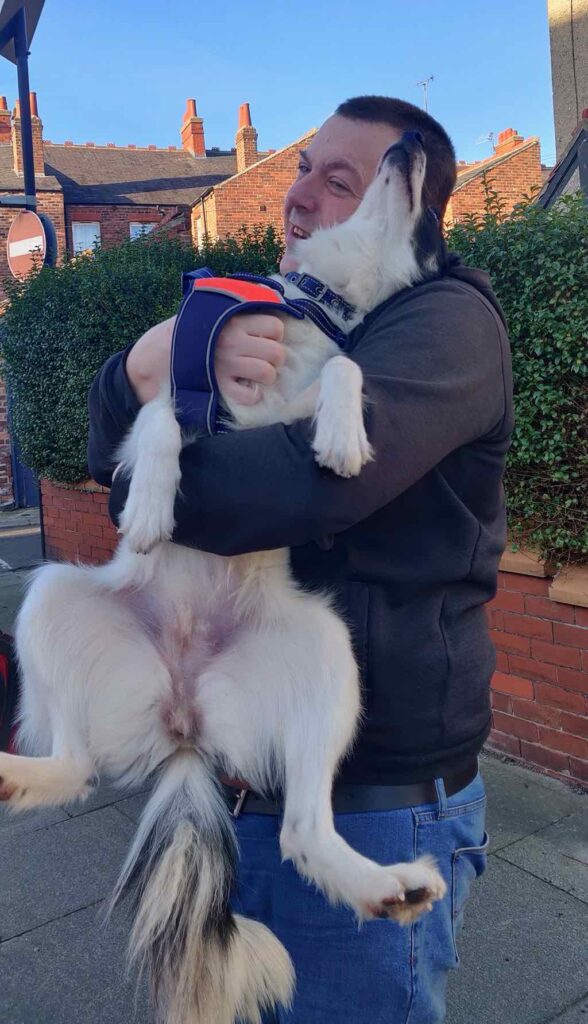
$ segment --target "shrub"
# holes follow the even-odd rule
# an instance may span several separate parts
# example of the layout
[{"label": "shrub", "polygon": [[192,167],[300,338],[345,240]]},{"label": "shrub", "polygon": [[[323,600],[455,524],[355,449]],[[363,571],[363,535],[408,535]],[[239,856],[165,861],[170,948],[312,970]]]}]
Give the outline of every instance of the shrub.
[{"label": "shrub", "polygon": [[0,327],[0,347],[9,388],[14,396],[12,424],[26,464],[40,476],[55,481],[74,483],[87,477],[86,448],[88,431],[87,394],[94,376],[106,359],[138,339],[150,326],[176,313],[181,296],[181,272],[208,264],[219,275],[241,269],[254,273],[273,272],[280,258],[280,242],[272,229],[241,232],[237,238],[205,245],[199,254],[185,240],[148,236],[70,259],[54,269],[44,268],[23,282],[5,281],[9,302]]},{"label": "shrub", "polygon": [[487,212],[483,217],[470,216],[451,230],[448,243],[468,264],[487,270],[506,315],[512,347],[516,424],[505,480],[511,540],[533,547],[558,563],[587,558],[588,552],[588,364],[586,360],[588,329],[588,212],[581,194],[565,197],[549,212],[531,203],[522,204],[506,219],[495,194],[487,184]]}]

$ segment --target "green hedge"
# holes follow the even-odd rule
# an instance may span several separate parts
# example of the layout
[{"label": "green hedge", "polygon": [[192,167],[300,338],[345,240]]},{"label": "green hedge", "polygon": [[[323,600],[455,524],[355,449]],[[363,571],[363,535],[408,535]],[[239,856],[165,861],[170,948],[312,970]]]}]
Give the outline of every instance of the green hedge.
[{"label": "green hedge", "polygon": [[487,188],[487,213],[482,217],[470,217],[450,231],[449,244],[468,264],[487,270],[507,318],[512,346],[516,425],[505,478],[511,540],[532,547],[557,563],[585,560],[588,555],[588,249],[588,209],[581,194],[565,197],[549,212],[533,204],[520,205],[509,218],[504,217],[497,195]]},{"label": "green hedge", "polygon": [[[449,244],[467,263],[488,270],[507,316],[512,341],[517,424],[507,470],[506,485],[511,537],[560,562],[584,560],[588,554],[588,459],[586,342],[588,337],[588,212],[581,198],[567,198],[550,213],[527,203],[505,219],[498,198],[487,186],[487,215],[468,218],[450,231]],[[38,475],[57,481],[74,482],[87,476],[85,457],[87,429],[86,395],[93,376],[107,357],[137,339],[148,327],[174,313],[179,302],[181,271],[205,264],[219,274],[239,271],[270,273],[280,260],[280,240],[271,229],[261,229],[204,247],[198,254],[187,243],[149,237],[72,260],[52,270],[46,268],[23,284],[7,283],[11,301],[1,323],[0,345],[15,401],[15,427],[25,460]]]},{"label": "green hedge", "polygon": [[272,272],[279,261],[280,244],[273,229],[239,233],[239,237],[204,247],[199,254],[187,241],[149,236],[72,259],[53,269],[45,268],[22,284],[10,279],[3,283],[10,301],[0,324],[0,349],[8,382],[15,399],[13,425],[26,464],[42,478],[71,483],[87,478],[86,451],[88,421],[86,397],[94,375],[108,357],[133,342],[152,325],[176,313],[181,296],[181,272],[205,265],[222,275],[240,269],[254,273]]}]

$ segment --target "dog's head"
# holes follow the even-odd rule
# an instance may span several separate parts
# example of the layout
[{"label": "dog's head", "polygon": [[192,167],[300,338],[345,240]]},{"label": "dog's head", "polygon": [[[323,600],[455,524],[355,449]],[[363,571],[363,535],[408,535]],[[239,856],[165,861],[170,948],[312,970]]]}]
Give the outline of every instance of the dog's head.
[{"label": "dog's head", "polygon": [[420,132],[405,132],[400,141],[389,147],[382,157],[376,176],[369,186],[357,210],[347,221],[332,227],[315,231],[312,236],[297,243],[295,251],[301,272],[314,275],[365,313],[401,289],[438,274],[446,257],[437,213],[423,201],[426,166],[426,157]]}]

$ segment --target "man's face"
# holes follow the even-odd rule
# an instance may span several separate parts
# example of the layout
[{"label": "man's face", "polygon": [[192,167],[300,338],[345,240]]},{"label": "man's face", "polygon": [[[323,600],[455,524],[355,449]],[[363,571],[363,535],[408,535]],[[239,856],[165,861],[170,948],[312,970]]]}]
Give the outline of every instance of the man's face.
[{"label": "man's face", "polygon": [[368,186],[375,176],[380,159],[387,148],[401,138],[402,133],[385,124],[369,123],[333,115],[322,126],[306,150],[301,152],[298,176],[285,198],[284,217],[286,249],[280,265],[281,272],[285,273],[297,269],[292,250],[296,238],[306,237],[319,227],[328,227],[348,219],[358,207]]}]

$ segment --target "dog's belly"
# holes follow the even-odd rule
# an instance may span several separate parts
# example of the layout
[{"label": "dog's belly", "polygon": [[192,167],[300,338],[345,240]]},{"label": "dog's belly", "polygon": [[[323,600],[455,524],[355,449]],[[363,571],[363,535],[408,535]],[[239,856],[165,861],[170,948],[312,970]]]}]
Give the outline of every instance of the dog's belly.
[{"label": "dog's belly", "polygon": [[170,691],[162,695],[161,710],[162,720],[171,738],[179,743],[195,743],[201,730],[200,714],[198,709],[197,692],[199,678],[218,655],[228,650],[241,634],[243,628],[236,613],[235,602],[230,597],[217,595],[215,600],[202,601],[194,597],[175,598],[169,601],[145,589],[140,592],[119,594],[119,598],[131,609],[141,630],[145,632],[156,648],[169,673]]}]

